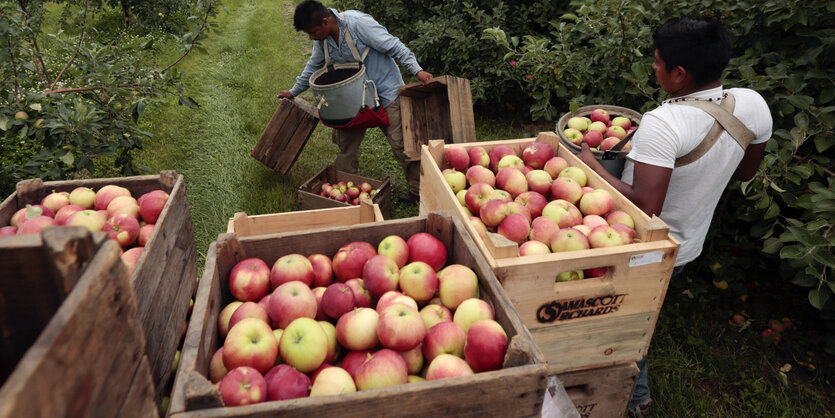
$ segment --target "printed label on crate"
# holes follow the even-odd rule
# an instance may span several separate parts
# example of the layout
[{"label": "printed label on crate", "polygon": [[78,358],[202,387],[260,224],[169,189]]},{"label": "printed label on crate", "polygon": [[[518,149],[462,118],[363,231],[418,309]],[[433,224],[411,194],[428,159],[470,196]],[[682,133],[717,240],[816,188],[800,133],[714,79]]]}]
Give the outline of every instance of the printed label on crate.
[{"label": "printed label on crate", "polygon": [[627,294],[616,294],[586,298],[580,298],[550,302],[542,305],[537,311],[537,321],[541,323],[547,323],[610,314],[618,311],[623,302]]},{"label": "printed label on crate", "polygon": [[647,253],[635,255],[630,257],[629,267],[635,267],[658,263],[662,262],[663,258],[663,251],[655,251]]},{"label": "printed label on crate", "polygon": [[580,415],[581,418],[586,418],[590,417],[595,406],[597,406],[597,402],[583,405],[579,405],[575,404],[575,407]]}]

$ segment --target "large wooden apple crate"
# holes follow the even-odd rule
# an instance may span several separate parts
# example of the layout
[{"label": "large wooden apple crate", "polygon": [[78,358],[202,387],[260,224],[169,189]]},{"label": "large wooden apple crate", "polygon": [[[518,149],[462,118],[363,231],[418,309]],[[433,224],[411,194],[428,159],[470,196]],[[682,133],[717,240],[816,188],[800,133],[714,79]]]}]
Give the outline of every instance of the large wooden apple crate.
[{"label": "large wooden apple crate", "polygon": [[[587,174],[589,187],[607,189],[615,199],[615,207],[630,214],[635,222],[635,228],[642,242],[615,247],[520,257],[517,244],[489,232],[487,239],[482,239],[468,221],[464,224],[491,267],[548,361],[551,371],[555,373],[607,366],[637,361],[646,354],[671,275],[678,250],[678,242],[669,235],[669,227],[658,217],[649,217],[559,143],[559,138],[554,132],[544,132],[533,138],[458,144],[468,149],[478,145],[490,150],[499,145],[508,145],[519,154],[527,144],[538,141],[550,144],[557,155],[566,159],[570,165],[581,167]],[[422,149],[420,198],[422,210],[444,210],[465,221],[468,216],[443,178],[441,170],[449,167],[445,159],[443,141],[431,141]],[[608,266],[605,277],[556,283],[554,278],[561,272]]]},{"label": "large wooden apple crate", "polygon": [[[109,183],[127,188],[135,198],[153,190],[161,189],[169,193],[169,199],[160,215],[155,228],[130,278],[133,285],[138,306],[137,318],[145,329],[146,351],[156,389],[156,400],[160,400],[171,372],[171,368],[185,321],[190,300],[196,290],[197,262],[189,205],[183,176],[173,171],[164,171],[157,175],[44,182],[38,178],[19,182],[15,192],[0,205],[0,224],[8,225],[14,212],[28,204],[39,203],[45,196],[53,191],[71,191],[77,187],[89,187],[96,191]],[[0,237],[1,242],[9,237]]]},{"label": "large wooden apple crate", "polygon": [[251,151],[251,156],[273,170],[283,175],[287,174],[300,154],[306,143],[319,122],[318,109],[301,98],[296,97],[292,99],[280,99],[277,108],[254,148]]},{"label": "large wooden apple crate", "polygon": [[346,226],[372,222],[384,221],[384,219],[378,205],[361,200],[360,205],[356,206],[288,212],[275,214],[254,215],[250,216],[243,212],[239,212],[229,219],[227,233],[234,233],[241,237],[308,230],[338,226]]},{"label": "large wooden apple crate", "polygon": [[0,417],[43,417],[156,416],[157,412],[153,397],[154,388],[147,359],[144,354],[145,340],[141,326],[136,318],[137,304],[117,243],[102,233],[92,234],[83,227],[50,228],[39,234],[4,237],[0,244],[0,335]]},{"label": "large wooden apple crate", "polygon": [[304,210],[315,209],[352,207],[351,203],[341,202],[318,194],[324,183],[336,184],[341,181],[352,181],[357,185],[367,181],[377,192],[371,197],[372,203],[379,205],[379,210],[384,217],[388,217],[391,209],[391,183],[388,177],[378,180],[357,175],[337,170],[334,164],[326,166],[298,188],[299,207]]},{"label": "large wooden apple crate", "polygon": [[559,374],[558,377],[564,386],[567,394],[576,408],[581,417],[588,418],[624,417],[640,371],[635,362],[625,364],[593,369],[583,370]]},{"label": "large wooden apple crate", "polygon": [[[460,221],[442,213],[432,213],[427,216],[304,232],[243,238],[224,233],[210,246],[172,395],[170,412],[176,417],[199,416],[332,416],[355,417],[382,416],[424,416],[440,414],[446,416],[531,416],[540,414],[546,384],[544,359],[487,265],[477,253],[472,241]],[[510,342],[503,369],[464,377],[417,383],[340,395],[269,402],[241,407],[223,408],[217,390],[206,377],[211,357],[221,343],[217,334],[217,320],[219,312],[232,298],[227,288],[228,274],[237,262],[248,257],[258,257],[270,264],[280,256],[295,252],[334,254],[340,246],[350,241],[361,240],[375,245],[391,233],[407,237],[419,232],[427,232],[439,238],[448,248],[448,264],[458,263],[471,267],[479,277],[480,295],[494,307],[496,319],[505,329]]]}]

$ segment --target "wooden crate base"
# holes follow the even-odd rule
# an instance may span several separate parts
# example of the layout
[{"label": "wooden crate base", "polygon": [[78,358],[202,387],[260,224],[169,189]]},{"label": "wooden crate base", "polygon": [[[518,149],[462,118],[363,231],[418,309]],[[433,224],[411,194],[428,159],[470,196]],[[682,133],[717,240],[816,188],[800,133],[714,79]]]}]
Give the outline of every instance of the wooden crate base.
[{"label": "wooden crate base", "polygon": [[586,418],[598,418],[621,417],[626,415],[628,404],[637,381],[639,370],[635,362],[607,367],[560,374],[558,376],[562,382],[568,395],[581,417]]}]

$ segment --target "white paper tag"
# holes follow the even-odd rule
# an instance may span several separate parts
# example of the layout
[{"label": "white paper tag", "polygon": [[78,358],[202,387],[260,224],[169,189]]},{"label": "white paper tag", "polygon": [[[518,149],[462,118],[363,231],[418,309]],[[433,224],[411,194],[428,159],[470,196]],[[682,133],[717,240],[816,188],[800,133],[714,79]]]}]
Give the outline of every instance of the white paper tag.
[{"label": "white paper tag", "polygon": [[663,258],[663,251],[655,251],[651,252],[642,254],[634,255],[630,257],[629,267],[634,267],[657,263],[661,262]]}]

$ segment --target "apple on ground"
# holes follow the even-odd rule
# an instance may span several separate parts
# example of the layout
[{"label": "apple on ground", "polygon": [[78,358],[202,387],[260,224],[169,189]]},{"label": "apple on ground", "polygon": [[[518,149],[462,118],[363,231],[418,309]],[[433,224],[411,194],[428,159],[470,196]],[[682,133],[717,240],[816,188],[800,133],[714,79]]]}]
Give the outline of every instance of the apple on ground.
[{"label": "apple on ground", "polygon": [[94,203],[96,195],[96,192],[91,189],[87,187],[77,187],[70,192],[69,199],[70,204],[76,205],[81,207],[85,209],[91,209],[94,207]]},{"label": "apple on ground", "polygon": [[576,205],[582,196],[582,187],[575,180],[570,177],[559,177],[549,184],[549,192],[553,199],[561,199]]},{"label": "apple on ground", "polygon": [[463,358],[449,354],[440,354],[431,361],[426,372],[426,380],[437,380],[447,378],[473,375],[474,373],[472,369]]},{"label": "apple on ground", "polygon": [[122,213],[109,218],[102,228],[103,232],[107,233],[109,238],[117,241],[123,249],[135,243],[138,237],[140,228],[139,223],[136,218],[131,215]]},{"label": "apple on ground", "polygon": [[350,279],[361,278],[364,265],[369,259],[377,254],[377,249],[368,242],[360,241],[354,241],[340,247],[332,259],[332,265],[335,277],[339,282],[344,282]]},{"label": "apple on ground", "polygon": [[125,251],[125,252],[120,255],[121,259],[126,266],[127,271],[129,276],[132,274],[142,254],[144,247],[135,247]]},{"label": "apple on ground", "polygon": [[273,288],[277,288],[286,283],[294,281],[299,281],[310,287],[313,283],[315,276],[312,264],[304,255],[293,253],[279,257],[272,266],[270,274],[270,282]]},{"label": "apple on ground", "polygon": [[210,361],[209,370],[209,376],[212,383],[217,383],[221,381],[224,376],[229,372],[224,365],[222,356],[223,354],[223,347],[221,346],[212,356]]},{"label": "apple on ground", "polygon": [[355,379],[358,390],[365,390],[388,387],[407,383],[408,375],[408,369],[405,360],[396,351],[389,349],[381,349],[373,354],[357,369]]},{"label": "apple on ground", "polygon": [[497,172],[499,163],[502,158],[508,155],[515,155],[515,151],[508,146],[504,145],[498,145],[491,150],[488,154],[489,154],[490,163],[489,167],[493,172]]},{"label": "apple on ground", "polygon": [[583,195],[579,204],[579,208],[583,215],[591,215],[589,214],[603,216],[610,212],[614,207],[614,200],[611,194],[606,189],[596,189]]},{"label": "apple on ground", "polygon": [[571,166],[564,169],[559,173],[557,177],[567,177],[571,178],[576,182],[582,187],[586,186],[587,182],[587,175],[582,169],[578,167]]},{"label": "apple on ground", "polygon": [[[284,328],[278,347],[282,360],[288,365],[303,373],[311,372],[322,364],[327,356],[329,347],[327,334],[316,320],[306,317],[302,317],[294,320]],[[232,328],[230,335],[236,329]]]},{"label": "apple on ground", "polygon": [[379,315],[374,309],[368,308],[356,308],[352,311],[344,314],[338,319],[336,327],[337,331],[337,339],[340,344],[347,349],[357,351],[374,349],[379,342],[377,334],[377,328],[379,320]]},{"label": "apple on ground", "polygon": [[519,252],[520,256],[537,255],[550,254],[551,252],[549,246],[541,242],[532,240],[522,243],[519,247]]},{"label": "apple on ground", "polygon": [[553,179],[557,178],[560,172],[565,169],[569,167],[569,163],[563,157],[555,156],[548,160],[545,164],[543,168]]},{"label": "apple on ground", "polygon": [[246,405],[259,403],[266,401],[267,387],[265,379],[259,371],[250,367],[239,367],[231,370],[226,374],[220,382],[218,387],[223,405],[229,407]]},{"label": "apple on ground", "polygon": [[269,317],[265,308],[257,302],[247,301],[237,308],[231,316],[229,320],[228,328],[231,330],[239,322],[247,318],[252,318],[259,319],[269,324]]},{"label": "apple on ground", "polygon": [[472,214],[479,214],[482,206],[489,200],[494,190],[493,186],[486,183],[475,183],[468,188],[465,197],[465,204]]},{"label": "apple on ground", "polygon": [[616,246],[625,244],[619,232],[610,226],[598,226],[591,230],[588,238],[591,248],[602,248]]},{"label": "apple on ground", "polygon": [[[153,233],[156,224],[146,224],[140,226],[139,232],[137,240],[137,244],[140,246],[146,246],[150,239]],[[267,267],[267,268],[269,272],[269,267]],[[269,284],[269,279],[267,279],[267,280]]]},{"label": "apple on ground", "polygon": [[256,301],[262,299],[270,291],[270,268],[264,261],[259,258],[252,257],[242,260],[235,265],[231,271],[229,278],[228,285],[232,296],[241,301]]},{"label": "apple on ground", "polygon": [[443,177],[454,193],[456,193],[461,190],[465,189],[467,185],[467,179],[465,173],[454,169],[444,169],[442,172]]},{"label": "apple on ground", "polygon": [[471,298],[478,297],[479,293],[477,276],[473,270],[466,266],[459,264],[451,264],[438,272],[439,284],[439,296],[441,301],[444,306],[453,311],[465,300]]},{"label": "apple on ground", "polygon": [[409,250],[407,242],[403,238],[398,235],[389,235],[380,241],[377,248],[377,254],[385,255],[394,260],[398,268],[401,268],[406,265],[409,259]]},{"label": "apple on ground", "polygon": [[365,286],[371,294],[373,298],[379,298],[385,293],[389,291],[398,289],[400,272],[396,262],[391,258],[385,255],[378,254],[370,258],[363,267],[362,276]]},{"label": "apple on ground", "polygon": [[524,215],[516,213],[511,213],[498,225],[497,232],[509,240],[520,244],[528,239],[530,231],[530,223],[527,217]]},{"label": "apple on ground", "polygon": [[354,295],[356,307],[370,307],[372,304],[372,297],[369,291],[365,286],[363,279],[359,278],[345,280],[345,284],[351,288]]},{"label": "apple on ground", "polygon": [[334,276],[330,257],[323,254],[313,254],[307,257],[313,269],[314,277],[311,287],[326,287],[334,281]]},{"label": "apple on ground", "polygon": [[568,228],[563,228],[556,232],[552,238],[551,243],[551,251],[555,253],[561,252],[582,250],[590,248],[589,240],[586,235],[575,229],[570,227]]},{"label": "apple on ground", "polygon": [[634,229],[635,227],[634,221],[632,217],[624,211],[620,210],[612,210],[606,217],[606,222],[610,225],[619,224],[623,224],[630,227]]},{"label": "apple on ground", "polygon": [[294,399],[308,397],[310,393],[311,382],[308,376],[301,372],[286,364],[280,364],[270,369],[264,376],[267,386],[267,400],[272,401]]},{"label": "apple on ground", "polygon": [[469,160],[469,164],[471,167],[477,165],[489,168],[490,162],[490,157],[483,147],[479,146],[471,147],[468,152]]},{"label": "apple on ground", "polygon": [[548,201],[546,197],[542,194],[534,191],[528,191],[520,194],[513,200],[529,209],[532,219],[534,219],[540,216],[543,208],[547,205]]},{"label": "apple on ground", "polygon": [[353,291],[346,283],[332,283],[327,287],[322,296],[321,305],[322,311],[330,318],[337,319],[347,312],[353,310],[356,306]]},{"label": "apple on ground", "polygon": [[403,266],[400,270],[399,284],[400,288],[405,295],[409,296],[419,303],[423,303],[428,301],[434,297],[437,291],[439,281],[435,270],[423,261],[416,261]]},{"label": "apple on ground", "polygon": [[328,367],[320,372],[316,377],[310,389],[310,397],[334,395],[357,392],[357,389],[353,377],[344,369],[340,367]]},{"label": "apple on ground", "polygon": [[427,332],[424,322],[420,314],[416,309],[401,303],[389,305],[379,316],[377,331],[379,341],[384,347],[399,351],[408,351],[413,349],[420,344]]},{"label": "apple on ground", "polygon": [[262,373],[270,369],[275,363],[279,350],[279,346],[269,325],[264,320],[253,318],[245,318],[230,328],[223,346],[223,362],[228,371],[240,367],[250,367]]},{"label": "apple on ground", "polygon": [[491,187],[495,187],[496,181],[496,177],[495,173],[488,168],[480,165],[474,165],[469,168],[466,172],[465,176],[469,185],[473,185],[477,183],[484,183],[490,185]]},{"label": "apple on ground", "polygon": [[407,243],[409,247],[409,262],[422,261],[426,263],[436,271],[440,270],[446,264],[447,256],[447,249],[444,243],[437,238],[430,234],[425,232],[419,232],[408,238]]},{"label": "apple on ground", "polygon": [[296,319],[304,317],[312,319],[316,316],[318,308],[315,296],[309,287],[305,283],[298,281],[292,281],[283,284],[276,288],[270,296],[268,313],[273,323],[282,329],[286,329],[287,326]]},{"label": "apple on ground", "polygon": [[475,298],[471,298],[462,302],[455,311],[453,318],[453,322],[457,324],[466,332],[472,324],[481,319],[494,319],[494,315],[493,310],[489,303],[481,299]]},{"label": "apple on ground", "polygon": [[122,196],[132,196],[129,190],[120,186],[110,184],[104,186],[96,192],[94,200],[94,209],[99,210],[106,210],[110,202],[117,197]]}]

